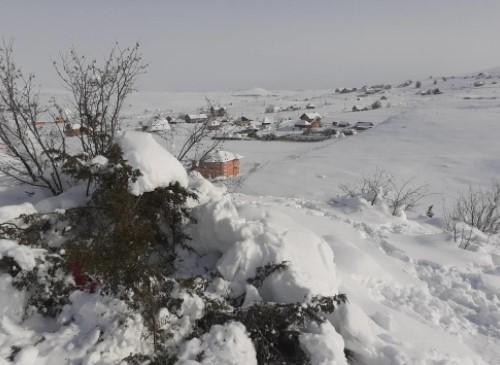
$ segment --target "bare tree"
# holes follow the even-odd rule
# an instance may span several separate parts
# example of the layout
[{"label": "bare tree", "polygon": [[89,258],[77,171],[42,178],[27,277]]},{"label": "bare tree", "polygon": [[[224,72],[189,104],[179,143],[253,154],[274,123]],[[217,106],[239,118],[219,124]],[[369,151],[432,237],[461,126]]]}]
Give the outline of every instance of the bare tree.
[{"label": "bare tree", "polygon": [[412,178],[404,182],[399,186],[391,180],[392,190],[391,188],[392,193],[388,196],[389,207],[391,208],[393,216],[397,216],[402,212],[414,208],[420,200],[422,200],[428,193],[428,185],[412,185]]},{"label": "bare tree", "polygon": [[[491,235],[500,233],[500,183],[495,183],[489,190],[473,189],[470,185],[467,191],[460,195],[451,211],[445,214],[445,227],[454,234],[454,240],[457,242],[463,242],[464,233],[459,231],[464,229],[463,224],[471,231],[471,236],[474,228],[486,234]],[[469,236],[466,232],[465,237]]]},{"label": "bare tree", "polygon": [[76,50],[71,50],[68,56],[61,56],[59,62],[54,62],[55,69],[65,85],[72,95],[73,99],[74,116],[64,116],[67,122],[80,125],[80,141],[84,154],[90,158],[100,155],[106,154],[113,142],[120,125],[120,113],[125,100],[133,91],[138,76],[145,72],[147,65],[143,63],[142,57],[139,51],[139,43],[133,47],[122,49],[116,44],[112,49],[102,65],[98,65],[96,60],[91,60],[78,54]]},{"label": "bare tree", "polygon": [[210,153],[220,148],[224,139],[214,139],[210,137],[210,119],[204,122],[195,124],[193,128],[184,141],[178,153],[177,158],[180,161],[184,161],[189,157],[198,162],[205,160]]},{"label": "bare tree", "polygon": [[61,165],[61,158],[65,153],[65,141],[62,132],[59,128],[48,134],[44,133],[37,122],[41,113],[46,111],[40,104],[38,91],[33,87],[34,75],[25,76],[15,63],[13,59],[13,51],[12,44],[4,42],[0,48],[0,139],[5,147],[8,157],[1,162],[0,167],[1,172],[19,182],[46,189],[55,195],[60,194],[64,189],[60,171]]},{"label": "bare tree", "polygon": [[[190,132],[184,141],[178,153],[177,158],[180,161],[184,161],[189,157],[196,162],[200,162],[206,159],[210,153],[220,148],[224,138],[211,138],[210,134],[211,130],[210,126],[217,116],[217,109],[212,101],[207,97],[205,97],[208,113],[210,117],[202,123],[197,123]],[[226,116],[226,111],[224,108],[224,113]]]},{"label": "bare tree", "polygon": [[395,181],[392,175],[384,170],[377,168],[374,174],[367,177],[363,177],[356,183],[352,185],[343,184],[339,187],[345,194],[351,197],[361,197],[369,202],[372,206],[379,202],[386,202],[391,209],[391,214],[395,216],[399,215],[401,211],[405,211],[414,207],[421,199],[427,195],[427,185],[422,185],[416,186],[412,185],[412,178],[399,185]]},{"label": "bare tree", "polygon": [[341,184],[340,188],[345,194],[351,197],[360,196],[369,202],[373,206],[378,201],[386,198],[390,190],[393,177],[384,170],[377,168],[372,176],[367,177],[363,177],[353,185]]}]

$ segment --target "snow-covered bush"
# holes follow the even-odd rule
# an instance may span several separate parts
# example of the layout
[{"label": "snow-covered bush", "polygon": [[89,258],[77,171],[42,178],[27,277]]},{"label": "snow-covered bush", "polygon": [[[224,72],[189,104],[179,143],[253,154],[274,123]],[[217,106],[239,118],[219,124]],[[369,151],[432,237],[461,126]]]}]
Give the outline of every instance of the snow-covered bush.
[{"label": "snow-covered bush", "polygon": [[348,297],[342,294],[329,297],[316,296],[306,303],[258,303],[248,307],[227,307],[223,310],[220,303],[208,303],[202,318],[196,322],[196,327],[193,333],[198,337],[207,332],[215,325],[222,325],[233,322],[242,323],[255,346],[257,360],[258,364],[294,364],[301,365],[309,363],[309,356],[301,346],[300,340],[301,334],[313,323],[321,324],[326,321],[325,315],[333,313],[337,306],[346,302]]},{"label": "snow-covered bush", "polygon": [[405,211],[414,208],[418,203],[421,200],[427,195],[428,187],[425,185],[413,185],[412,180],[408,180],[398,185],[392,181],[390,186],[392,187],[391,192],[388,197],[388,202],[391,209],[392,215],[396,216],[400,216]]},{"label": "snow-covered bush", "polygon": [[389,208],[392,215],[399,216],[405,211],[414,208],[418,203],[422,199],[427,195],[427,185],[415,185],[411,179],[398,184],[395,180],[393,176],[388,173],[384,170],[378,170],[371,176],[363,177],[355,183],[350,185],[346,184],[339,185],[341,190],[346,196],[353,198],[361,198],[367,201],[373,206],[377,204],[384,204]]},{"label": "snow-covered bush", "polygon": [[372,110],[378,109],[382,107],[382,104],[380,100],[377,100],[371,104],[371,109],[374,109]]},{"label": "snow-covered bush", "polygon": [[475,189],[470,186],[468,190],[461,193],[451,210],[445,213],[445,228],[453,234],[454,241],[458,243],[460,248],[467,248],[479,237],[478,232],[488,235],[494,235],[500,233],[500,183],[496,183],[489,190]]},{"label": "snow-covered bush", "polygon": [[386,198],[390,191],[392,183],[392,176],[384,170],[377,169],[372,176],[363,177],[355,183],[351,185],[343,184],[339,186],[343,193],[350,197],[360,197],[369,202],[372,206]]},{"label": "snow-covered bush", "polygon": [[[54,62],[58,75],[71,94],[73,100],[70,111],[65,107],[54,102],[52,106],[42,105],[40,96],[34,84],[34,74],[24,75],[14,62],[12,46],[4,43],[0,48],[0,140],[5,148],[7,156],[0,163],[0,171],[20,183],[47,190],[54,195],[58,195],[65,191],[72,183],[65,178],[64,170],[67,163],[73,164],[75,159],[87,162],[108,152],[120,130],[121,117],[120,112],[127,97],[132,93],[136,79],[146,68],[142,61],[138,44],[131,48],[122,49],[117,45],[111,50],[106,60],[99,66],[95,60],[90,60],[77,54],[75,50],[71,51],[68,57],[62,57],[60,62]],[[66,137],[76,137],[80,140],[76,151],[70,150]],[[55,115],[54,123],[40,122],[44,112]]]},{"label": "snow-covered bush", "polygon": [[179,305],[179,300],[171,296],[174,286],[168,277],[173,273],[177,247],[182,246],[189,237],[185,234],[183,226],[191,220],[186,201],[196,199],[196,195],[190,192],[177,181],[136,196],[131,188],[141,176],[141,172],[131,167],[123,157],[120,146],[115,144],[104,157],[107,163],[99,169],[87,171],[97,186],[86,206],[70,209],[63,214],[22,217],[23,227],[7,226],[5,233],[35,249],[43,250],[43,256],[37,257],[28,268],[3,260],[3,265],[14,278],[14,285],[27,291],[27,310],[33,306],[43,315],[56,316],[67,302],[71,291],[75,289],[94,291],[120,299],[132,309],[141,313],[152,335],[155,349],[159,348],[158,336],[162,334],[157,318],[159,310],[164,307],[170,309]]}]

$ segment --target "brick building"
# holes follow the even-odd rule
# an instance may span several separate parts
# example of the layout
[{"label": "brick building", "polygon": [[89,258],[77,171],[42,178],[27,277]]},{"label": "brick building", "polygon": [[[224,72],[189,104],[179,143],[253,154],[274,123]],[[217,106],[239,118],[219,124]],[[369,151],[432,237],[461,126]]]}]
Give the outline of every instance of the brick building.
[{"label": "brick building", "polygon": [[210,153],[204,161],[197,162],[193,162],[193,169],[197,171],[206,178],[211,179],[222,177],[238,176],[240,169],[240,160],[243,156],[229,152],[220,150]]}]

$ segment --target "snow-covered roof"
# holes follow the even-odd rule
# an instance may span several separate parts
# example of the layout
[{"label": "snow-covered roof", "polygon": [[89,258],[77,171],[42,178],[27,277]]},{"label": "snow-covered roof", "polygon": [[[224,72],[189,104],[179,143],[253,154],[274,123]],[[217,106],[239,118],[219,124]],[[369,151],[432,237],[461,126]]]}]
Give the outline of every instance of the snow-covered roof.
[{"label": "snow-covered roof", "polygon": [[295,126],[310,126],[311,124],[311,123],[305,120],[299,120],[295,122]]},{"label": "snow-covered roof", "polygon": [[301,115],[304,116],[309,119],[312,119],[321,118],[321,115],[319,113],[315,112],[307,112]]},{"label": "snow-covered roof", "polygon": [[220,150],[212,152],[208,155],[204,161],[205,162],[226,162],[234,160],[238,160],[242,158],[243,156],[231,152]]},{"label": "snow-covered roof", "polygon": [[187,114],[187,116],[191,119],[206,119],[208,118],[207,114]]},{"label": "snow-covered roof", "polygon": [[262,122],[262,124],[266,125],[267,124],[272,124],[272,122],[269,118],[265,117]]},{"label": "snow-covered roof", "polygon": [[81,124],[77,123],[73,123],[71,124],[67,124],[67,127],[70,129],[75,130],[79,130],[81,128]]},{"label": "snow-covered roof", "polygon": [[151,120],[149,125],[148,130],[152,132],[157,131],[171,130],[170,129],[170,125],[168,121],[164,118],[158,118],[160,119],[155,119]]}]

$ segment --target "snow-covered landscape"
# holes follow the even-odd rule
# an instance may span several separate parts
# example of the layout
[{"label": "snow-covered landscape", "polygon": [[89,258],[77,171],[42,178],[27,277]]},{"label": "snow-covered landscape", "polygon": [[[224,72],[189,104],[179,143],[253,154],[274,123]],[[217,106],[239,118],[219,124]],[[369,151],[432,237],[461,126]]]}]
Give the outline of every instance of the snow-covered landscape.
[{"label": "snow-covered landscape", "polygon": [[260,87],[221,91],[136,91],[136,82],[148,71],[138,44],[130,48],[115,47],[104,62],[89,60],[74,51],[54,63],[63,88],[36,88],[33,80],[15,62],[15,47],[5,42],[0,48],[0,365],[158,365],[162,364],[197,365],[309,364],[318,365],[500,365],[500,68],[402,79],[391,76],[377,84],[333,85],[329,88],[283,90]]}]

